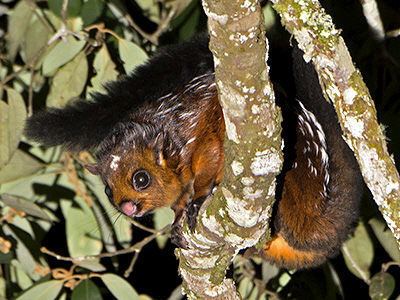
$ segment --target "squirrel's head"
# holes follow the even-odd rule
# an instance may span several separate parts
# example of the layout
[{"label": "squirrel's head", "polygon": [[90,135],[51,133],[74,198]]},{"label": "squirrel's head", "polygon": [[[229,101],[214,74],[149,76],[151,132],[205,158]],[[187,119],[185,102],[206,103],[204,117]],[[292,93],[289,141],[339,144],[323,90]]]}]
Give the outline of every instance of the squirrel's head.
[{"label": "squirrel's head", "polygon": [[156,208],[171,205],[176,201],[181,192],[182,186],[180,182],[179,177],[175,170],[177,164],[174,159],[165,157],[167,150],[170,145],[163,133],[151,124],[134,124],[126,125],[115,133],[102,145],[98,154],[98,160],[97,164],[86,166],[91,172],[100,176],[105,184],[105,192],[111,201],[121,212],[130,217],[139,217]]}]

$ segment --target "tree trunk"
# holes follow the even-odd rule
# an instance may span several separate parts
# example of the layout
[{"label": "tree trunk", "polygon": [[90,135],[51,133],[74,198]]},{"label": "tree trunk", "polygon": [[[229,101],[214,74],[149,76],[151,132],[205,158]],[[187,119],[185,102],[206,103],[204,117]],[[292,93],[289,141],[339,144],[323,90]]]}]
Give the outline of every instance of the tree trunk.
[{"label": "tree trunk", "polygon": [[226,270],[239,250],[253,246],[258,242],[264,243],[267,237],[268,227],[276,186],[275,178],[280,172],[282,164],[281,117],[280,110],[276,105],[273,91],[268,74],[267,57],[268,47],[265,38],[263,18],[258,0],[222,1],[203,0],[203,6],[209,20],[210,46],[214,56],[215,74],[219,97],[224,113],[227,136],[225,143],[225,178],[217,192],[205,202],[200,211],[196,230],[193,235],[185,225],[184,235],[190,246],[188,250],[177,249],[184,291],[190,299],[235,299],[239,298],[232,280],[225,278]]}]

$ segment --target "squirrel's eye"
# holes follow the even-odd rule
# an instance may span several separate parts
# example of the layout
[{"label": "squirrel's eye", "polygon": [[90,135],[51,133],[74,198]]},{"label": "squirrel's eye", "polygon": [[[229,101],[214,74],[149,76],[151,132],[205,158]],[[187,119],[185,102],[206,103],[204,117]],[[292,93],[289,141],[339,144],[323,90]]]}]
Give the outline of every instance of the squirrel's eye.
[{"label": "squirrel's eye", "polygon": [[134,186],[135,190],[140,191],[145,189],[150,185],[151,179],[151,178],[148,172],[144,170],[139,170],[134,173],[132,178],[133,188]]},{"label": "squirrel's eye", "polygon": [[112,191],[111,189],[107,184],[105,188],[105,193],[110,200],[112,200]]}]

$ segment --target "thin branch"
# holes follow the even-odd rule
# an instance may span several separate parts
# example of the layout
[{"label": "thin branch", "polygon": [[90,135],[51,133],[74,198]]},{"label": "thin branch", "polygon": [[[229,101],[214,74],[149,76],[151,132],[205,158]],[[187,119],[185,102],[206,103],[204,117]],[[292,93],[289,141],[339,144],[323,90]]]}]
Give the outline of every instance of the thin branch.
[{"label": "thin branch", "polygon": [[391,266],[395,266],[400,268],[400,263],[398,262],[390,262],[382,264],[382,272],[387,272],[387,271]]},{"label": "thin branch", "polygon": [[363,10],[364,15],[369,25],[371,30],[374,34],[378,41],[383,41],[385,37],[385,33],[383,24],[380,15],[378,7],[376,0],[360,0]]},{"label": "thin branch", "polygon": [[124,277],[129,277],[129,275],[130,275],[137,260],[139,255],[139,252],[135,252],[130,263],[128,268],[127,269],[124,273]]},{"label": "thin branch", "polygon": [[[32,7],[32,10],[35,15],[38,19],[49,31],[50,32],[55,32],[55,30],[54,28],[44,16],[43,18],[44,13],[42,9],[38,6],[37,6],[35,1],[33,0],[28,0],[28,4]],[[39,11],[43,14],[41,14],[38,12]]]},{"label": "thin branch", "polygon": [[355,67],[343,39],[340,35],[340,31],[336,29],[330,17],[316,0],[273,0],[275,10],[280,14],[282,21],[286,28],[294,37],[297,41],[300,49],[305,53],[304,57],[306,61],[312,61],[319,77],[325,96],[333,105],[337,113],[339,122],[343,131],[343,138],[353,151],[358,162],[365,182],[370,190],[383,216],[397,241],[400,249],[400,177],[395,165],[393,157],[389,155],[386,142],[386,138],[377,119],[375,105],[359,71]]},{"label": "thin branch", "polygon": [[32,68],[30,74],[30,81],[28,93],[28,109],[27,114],[28,112],[28,117],[32,116],[33,110],[33,92],[34,76],[35,72],[34,68]]},{"label": "thin branch", "polygon": [[[172,20],[176,15],[176,14],[182,10],[182,7],[186,7],[190,2],[186,0],[176,0],[169,4],[170,8],[166,8],[168,12],[165,16],[162,17],[155,32],[150,34],[145,32],[140,28],[126,11],[122,12],[123,16],[122,20],[120,19],[121,22],[126,23],[131,27],[145,39],[157,46],[159,42],[159,37],[168,29]],[[164,7],[168,4],[163,3]],[[113,4],[108,4],[113,6]]]},{"label": "thin branch", "polygon": [[122,38],[117,34],[113,31],[109,29],[105,28],[105,27],[104,23],[100,23],[98,24],[94,24],[87,27],[84,30],[88,32],[95,29],[102,33],[107,33],[109,34],[118,40],[122,40],[124,38]]},{"label": "thin branch", "polygon": [[387,32],[386,35],[388,37],[395,38],[399,36],[400,36],[400,28],[393,30]]},{"label": "thin branch", "polygon": [[158,232],[157,230],[153,229],[143,225],[142,224],[138,222],[133,219],[129,218],[129,222],[133,224],[136,227],[150,233],[154,234]]},{"label": "thin branch", "polygon": [[66,24],[67,22],[67,12],[69,1],[70,0],[63,0],[61,10],[61,15],[63,24]]},{"label": "thin branch", "polygon": [[80,262],[87,260],[93,260],[97,259],[117,256],[134,252],[140,252],[144,246],[145,246],[155,239],[157,237],[161,235],[165,234],[170,231],[171,226],[169,225],[158,231],[153,234],[148,236],[139,242],[133,245],[128,248],[119,250],[113,252],[109,252],[103,253],[96,255],[89,255],[77,257],[72,257],[62,256],[54,252],[49,250],[45,246],[40,249],[42,253],[52,256],[58,260],[67,261],[77,264]]}]

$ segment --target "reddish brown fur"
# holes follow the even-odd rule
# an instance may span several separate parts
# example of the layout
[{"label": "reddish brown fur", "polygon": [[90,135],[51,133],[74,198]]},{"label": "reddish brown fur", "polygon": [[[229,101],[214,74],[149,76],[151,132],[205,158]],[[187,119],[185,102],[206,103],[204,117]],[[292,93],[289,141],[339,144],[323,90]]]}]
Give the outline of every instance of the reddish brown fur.
[{"label": "reddish brown fur", "polygon": [[[158,207],[170,206],[174,209],[177,219],[181,216],[190,201],[209,195],[213,186],[219,184],[223,176],[224,155],[223,144],[225,130],[222,111],[215,93],[211,99],[202,102],[196,99],[182,99],[182,102],[189,101],[197,103],[197,125],[191,131],[182,126],[181,137],[186,142],[195,137],[194,141],[188,144],[177,154],[171,157],[162,157],[160,166],[157,162],[154,149],[150,147],[143,149],[125,149],[126,146],[120,145],[113,149],[111,155],[98,166],[102,168],[99,172],[106,184],[108,184],[113,192],[113,201],[116,206],[120,206],[123,201],[132,200],[139,204],[139,216]],[[151,185],[143,191],[136,191],[132,186],[132,175],[139,169],[146,169],[154,179]],[[121,157],[118,166],[115,170],[109,167],[113,159],[112,155]]]},{"label": "reddish brown fur", "polygon": [[278,234],[269,241],[265,246],[263,252],[264,257],[268,260],[272,261],[277,264],[289,269],[293,269],[315,266],[323,262],[326,258],[327,253],[322,252],[310,251],[306,251],[297,249],[290,245],[283,237]]}]

